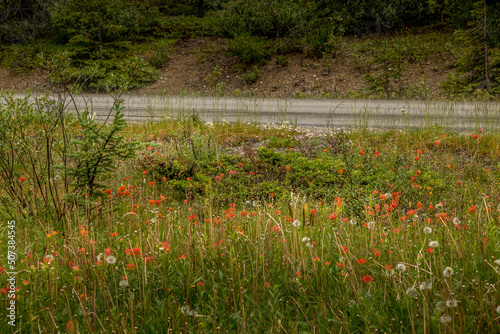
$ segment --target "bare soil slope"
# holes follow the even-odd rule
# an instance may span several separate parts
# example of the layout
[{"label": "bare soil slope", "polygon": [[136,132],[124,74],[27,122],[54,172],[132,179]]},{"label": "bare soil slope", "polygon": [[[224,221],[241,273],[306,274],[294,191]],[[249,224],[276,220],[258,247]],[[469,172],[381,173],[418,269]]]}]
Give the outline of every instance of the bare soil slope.
[{"label": "bare soil slope", "polygon": [[[296,96],[307,97],[323,96],[338,97],[362,89],[364,85],[363,76],[376,68],[356,63],[350,52],[346,50],[339,51],[336,56],[330,59],[313,57],[300,54],[290,54],[288,65],[284,66],[278,64],[275,57],[259,69],[262,75],[255,83],[247,84],[241,79],[247,70],[252,70],[252,66],[242,67],[237,58],[226,56],[227,42],[220,39],[198,39],[194,40],[180,40],[169,49],[170,56],[163,69],[161,69],[158,81],[139,89],[133,89],[136,94],[166,93],[175,94],[213,94],[214,90],[207,79],[218,65],[222,73],[216,80],[225,84],[224,95],[254,95],[272,97],[292,97]],[[405,80],[411,83],[420,83],[436,95],[441,95],[439,84],[451,70],[452,58],[448,52],[435,54],[423,63],[409,65]],[[39,69],[28,74],[19,74],[0,68],[0,89],[29,90],[27,89],[44,90],[49,88],[45,72]]]}]

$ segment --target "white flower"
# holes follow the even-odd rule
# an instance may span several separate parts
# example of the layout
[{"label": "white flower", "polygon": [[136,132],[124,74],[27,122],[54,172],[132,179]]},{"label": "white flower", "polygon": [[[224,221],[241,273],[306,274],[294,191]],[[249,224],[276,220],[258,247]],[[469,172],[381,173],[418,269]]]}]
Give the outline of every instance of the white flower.
[{"label": "white flower", "polygon": [[456,216],[453,220],[453,224],[456,225],[461,223],[460,219],[457,217]]},{"label": "white flower", "polygon": [[402,263],[400,263],[396,266],[397,267],[395,268],[401,272],[405,272],[406,270],[406,265]]},{"label": "white flower", "polygon": [[310,240],[310,238],[308,237],[303,237],[302,240],[303,243],[309,242]]},{"label": "white flower", "polygon": [[355,218],[351,218],[353,219],[350,219],[349,223],[352,225],[356,225],[357,224],[357,220]]},{"label": "white flower", "polygon": [[423,233],[427,235],[432,233],[433,231],[431,227],[424,227],[423,232]]},{"label": "white flower", "polygon": [[112,264],[116,263],[116,257],[115,257],[111,255],[107,257],[106,256],[106,261],[108,264]]},{"label": "white flower", "polygon": [[429,243],[429,247],[435,248],[439,247],[439,242],[437,241],[430,241]]},{"label": "white flower", "polygon": [[100,253],[97,257],[97,261],[102,262],[104,254],[105,253]]},{"label": "white flower", "polygon": [[446,267],[443,272],[443,276],[446,277],[450,277],[452,274],[453,276],[454,270],[450,267]]},{"label": "white flower", "polygon": [[292,222],[292,226],[296,228],[298,228],[303,224],[298,220],[297,219]]},{"label": "white flower", "polygon": [[125,287],[129,286],[128,280],[122,280],[119,282],[119,286],[121,287]]},{"label": "white flower", "polygon": [[432,288],[432,283],[428,282],[421,282],[419,286],[420,290],[431,290]]},{"label": "white flower", "polygon": [[443,205],[440,203],[439,203],[435,205],[435,208],[438,209],[443,209]]},{"label": "white flower", "polygon": [[444,323],[448,323],[452,321],[452,320],[451,316],[450,316],[446,314],[442,316],[441,316],[439,320],[440,322]]},{"label": "white flower", "polygon": [[499,266],[500,266],[500,259],[498,259],[493,262]]},{"label": "white flower", "polygon": [[455,307],[457,307],[458,303],[457,300],[454,299],[450,299],[445,302],[446,306],[450,308]]},{"label": "white flower", "polygon": [[406,294],[411,298],[416,298],[418,295],[417,290],[415,288],[411,287],[406,290]]},{"label": "white flower", "polygon": [[496,310],[497,314],[500,314],[500,305],[498,306],[497,306]]}]

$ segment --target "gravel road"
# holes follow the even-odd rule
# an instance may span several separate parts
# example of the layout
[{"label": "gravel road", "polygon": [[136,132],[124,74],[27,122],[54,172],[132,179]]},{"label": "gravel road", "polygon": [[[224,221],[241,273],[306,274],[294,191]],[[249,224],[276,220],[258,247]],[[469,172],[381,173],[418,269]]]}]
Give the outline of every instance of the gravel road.
[{"label": "gravel road", "polygon": [[[217,97],[125,95],[124,111],[127,121],[132,122],[154,121],[170,118],[183,118],[195,115],[205,122],[222,122],[220,121],[258,123],[262,125],[277,126],[288,124],[305,129],[365,128],[370,129],[413,129],[436,126],[459,132],[468,132],[479,128],[495,132],[500,131],[500,103],[486,102],[463,102],[376,100],[295,99],[228,98]],[[108,95],[88,95],[86,99],[78,96],[75,100],[77,106],[80,110],[87,104],[95,114],[97,119],[106,119],[114,98]],[[75,110],[73,103],[68,103],[67,110]]]}]

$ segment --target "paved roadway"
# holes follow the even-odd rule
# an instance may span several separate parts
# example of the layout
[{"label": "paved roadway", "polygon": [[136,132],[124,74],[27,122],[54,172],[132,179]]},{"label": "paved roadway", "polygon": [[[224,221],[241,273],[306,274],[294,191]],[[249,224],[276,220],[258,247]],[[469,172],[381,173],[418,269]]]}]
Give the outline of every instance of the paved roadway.
[{"label": "paved roadway", "polygon": [[[300,99],[223,98],[221,97],[161,96],[125,95],[124,111],[127,121],[138,122],[188,117],[194,113],[204,121],[216,122],[225,120],[231,122],[237,121],[276,125],[286,123],[299,126],[313,126],[339,128],[381,128],[412,129],[433,126],[437,126],[461,132],[465,132],[480,128],[496,132],[500,130],[500,103],[484,102],[464,102],[373,100]],[[87,105],[91,106],[98,119],[105,119],[114,100],[108,95],[88,95]],[[75,101],[80,110],[85,104],[83,98],[79,97]],[[68,110],[74,110],[74,106],[68,103]]]}]

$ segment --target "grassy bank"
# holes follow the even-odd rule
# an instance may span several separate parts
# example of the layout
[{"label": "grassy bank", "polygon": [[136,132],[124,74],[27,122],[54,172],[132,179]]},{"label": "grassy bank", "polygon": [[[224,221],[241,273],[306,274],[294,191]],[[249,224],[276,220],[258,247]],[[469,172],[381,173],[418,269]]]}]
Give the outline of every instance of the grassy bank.
[{"label": "grassy bank", "polygon": [[[102,127],[83,114],[80,119],[57,112],[57,107],[41,110],[8,98],[2,106],[2,198],[1,278],[5,285],[10,271],[17,271],[15,292],[7,288],[0,289],[1,319],[6,319],[9,295],[13,295],[17,307],[15,328],[0,320],[1,332],[83,333],[114,332],[160,333],[266,332],[377,333],[498,333],[500,323],[499,176],[500,135],[479,130],[465,136],[433,128],[411,131],[370,132],[361,130],[320,135],[280,129],[267,130],[249,124],[206,124],[193,120],[137,124],[120,130],[109,138],[124,134],[122,146],[135,142],[133,156],[118,156],[98,140],[101,131],[112,129],[115,123]],[[100,169],[91,189],[78,172],[84,156],[102,158],[114,154],[113,168]],[[19,258],[8,264],[8,246],[15,244]]]}]

